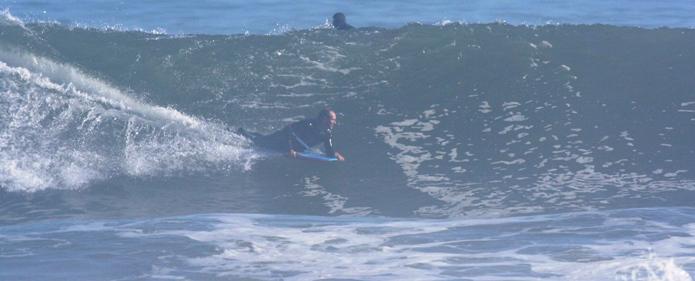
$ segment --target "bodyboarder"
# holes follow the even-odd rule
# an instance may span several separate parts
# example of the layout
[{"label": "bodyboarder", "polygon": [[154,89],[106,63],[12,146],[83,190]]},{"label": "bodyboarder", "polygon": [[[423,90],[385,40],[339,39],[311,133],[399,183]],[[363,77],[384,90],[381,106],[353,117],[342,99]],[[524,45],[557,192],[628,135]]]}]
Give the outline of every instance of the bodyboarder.
[{"label": "bodyboarder", "polygon": [[309,150],[316,145],[323,144],[324,148],[324,152],[327,157],[334,157],[339,161],[345,161],[344,157],[333,149],[332,130],[336,126],[337,116],[335,112],[327,107],[318,113],[317,117],[305,119],[288,125],[282,129],[271,134],[265,135],[249,132],[240,127],[237,132],[243,136],[252,140],[254,144],[264,148],[282,152],[287,151],[288,155],[293,158],[301,157],[301,152]]}]

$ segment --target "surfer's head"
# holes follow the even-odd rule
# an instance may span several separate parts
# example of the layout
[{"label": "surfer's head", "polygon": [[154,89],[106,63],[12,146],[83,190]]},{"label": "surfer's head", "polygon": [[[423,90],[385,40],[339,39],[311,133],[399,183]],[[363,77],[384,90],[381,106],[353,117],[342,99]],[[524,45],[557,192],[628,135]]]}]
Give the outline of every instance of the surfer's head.
[{"label": "surfer's head", "polygon": [[335,126],[337,122],[337,117],[336,112],[329,108],[324,108],[324,109],[320,111],[317,117],[318,121],[319,119],[319,124],[323,125],[325,128],[329,129],[333,129]]}]

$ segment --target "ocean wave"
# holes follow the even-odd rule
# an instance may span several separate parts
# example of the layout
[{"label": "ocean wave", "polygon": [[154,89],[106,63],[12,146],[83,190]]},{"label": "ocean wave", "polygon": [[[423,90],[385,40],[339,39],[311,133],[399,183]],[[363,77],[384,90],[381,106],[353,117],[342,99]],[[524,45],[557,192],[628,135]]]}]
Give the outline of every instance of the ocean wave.
[{"label": "ocean wave", "polygon": [[[266,134],[300,119],[313,116],[319,109],[330,105],[340,113],[335,144],[351,160],[343,164],[349,172],[335,174],[321,168],[300,172],[278,163],[267,165],[260,178],[287,176],[271,185],[321,186],[323,190],[307,188],[304,193],[291,195],[319,201],[331,213],[381,213],[390,208],[358,196],[375,189],[388,194],[397,188],[408,191],[410,198],[400,198],[411,209],[394,211],[430,217],[497,215],[682,203],[683,195],[693,191],[692,104],[692,65],[687,63],[695,54],[688,46],[695,44],[695,31],[675,28],[649,29],[603,25],[516,26],[505,24],[450,24],[442,25],[413,24],[394,29],[365,28],[346,33],[328,29],[297,30],[277,35],[206,35],[170,36],[144,33],[73,28],[56,25],[27,24],[31,32],[14,25],[1,26],[0,39],[6,51],[2,52],[4,107],[11,114],[3,116],[2,124],[22,124],[21,129],[3,125],[4,145],[23,146],[4,150],[6,162],[3,187],[12,190],[41,190],[50,185],[87,186],[96,178],[107,182],[111,175],[166,178],[186,171],[200,176],[224,166],[245,167],[255,154],[244,140],[229,132],[235,126]],[[348,184],[355,193],[350,195],[333,190]]]},{"label": "ocean wave", "polygon": [[1,121],[3,130],[0,142],[4,145],[0,156],[2,164],[0,180],[7,190],[34,191],[49,188],[79,188],[98,180],[103,180],[118,174],[137,175],[154,175],[173,171],[202,170],[222,165],[248,167],[255,156],[244,138],[229,132],[223,126],[187,115],[169,107],[154,106],[132,98],[118,89],[71,66],[29,54],[3,50],[0,54],[0,73],[2,77],[2,110],[8,113]]}]

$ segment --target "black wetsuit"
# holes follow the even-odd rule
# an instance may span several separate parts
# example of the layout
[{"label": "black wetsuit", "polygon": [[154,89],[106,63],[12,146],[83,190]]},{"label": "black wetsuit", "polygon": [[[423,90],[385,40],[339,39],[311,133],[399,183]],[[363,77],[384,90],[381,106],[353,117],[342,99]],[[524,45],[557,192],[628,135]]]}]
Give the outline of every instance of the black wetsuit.
[{"label": "black wetsuit", "polygon": [[252,140],[257,145],[261,147],[282,152],[286,152],[292,149],[299,152],[305,151],[309,148],[323,143],[326,155],[333,157],[335,154],[332,141],[332,133],[331,129],[321,127],[318,119],[306,119],[294,123],[287,126],[281,130],[269,135],[264,135],[247,132],[243,129],[239,129],[239,133]]}]

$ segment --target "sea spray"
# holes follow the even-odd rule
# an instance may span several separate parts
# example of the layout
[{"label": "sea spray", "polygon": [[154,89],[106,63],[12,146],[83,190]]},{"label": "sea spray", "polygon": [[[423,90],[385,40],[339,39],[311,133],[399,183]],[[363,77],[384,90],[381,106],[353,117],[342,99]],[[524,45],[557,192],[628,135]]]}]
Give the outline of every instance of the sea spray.
[{"label": "sea spray", "polygon": [[132,98],[115,88],[68,65],[56,63],[49,59],[3,50],[0,54],[0,72],[2,76],[2,105],[8,114],[3,118],[2,151],[2,185],[11,190],[35,191],[51,187],[72,189],[82,187],[95,180],[102,180],[118,174],[139,175],[151,175],[176,171],[195,171],[236,166],[247,169],[255,155],[244,138],[227,131],[226,127],[186,115],[174,109],[150,105]]}]

